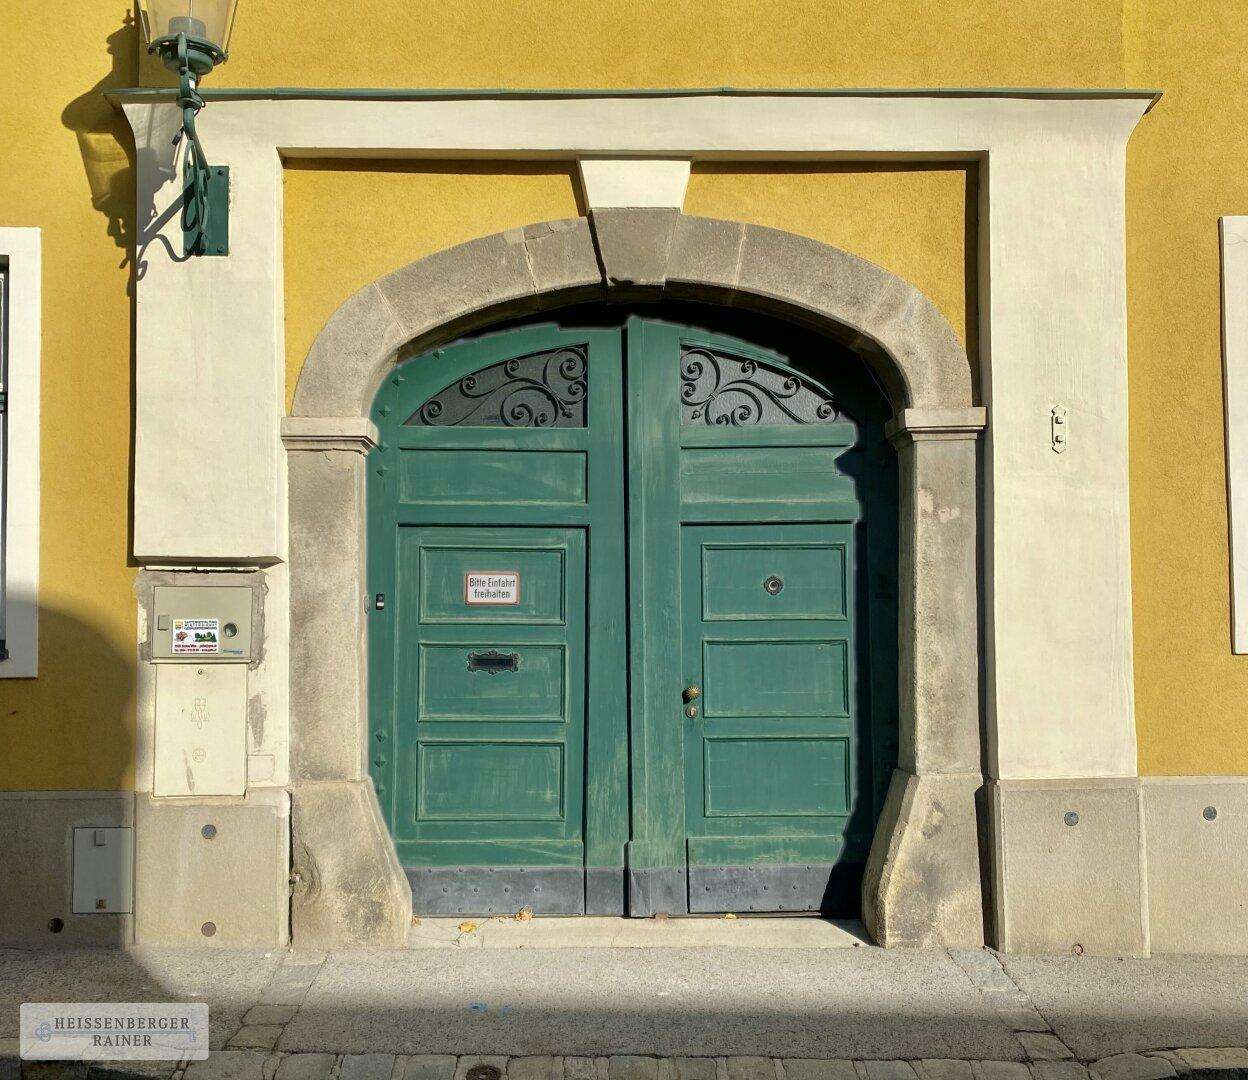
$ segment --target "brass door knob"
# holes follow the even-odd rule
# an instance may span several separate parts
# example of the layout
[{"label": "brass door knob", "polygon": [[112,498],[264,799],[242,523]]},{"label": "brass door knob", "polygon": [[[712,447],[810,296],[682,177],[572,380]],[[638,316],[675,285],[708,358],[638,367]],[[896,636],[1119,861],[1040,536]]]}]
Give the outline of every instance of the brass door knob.
[{"label": "brass door knob", "polygon": [[701,696],[701,690],[698,685],[693,684],[686,687],[683,692],[683,697],[686,702],[690,702]]}]

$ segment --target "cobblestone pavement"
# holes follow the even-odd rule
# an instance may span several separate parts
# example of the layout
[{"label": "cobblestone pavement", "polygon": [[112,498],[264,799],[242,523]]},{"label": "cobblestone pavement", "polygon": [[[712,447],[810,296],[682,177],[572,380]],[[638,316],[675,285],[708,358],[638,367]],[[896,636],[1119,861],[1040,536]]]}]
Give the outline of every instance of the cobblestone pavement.
[{"label": "cobblestone pavement", "polygon": [[287,1053],[248,1048],[213,1051],[207,1060],[184,1063],[119,1063],[93,1066],[53,1062],[21,1062],[0,1044],[0,1080],[1248,1080],[1248,1048],[1199,1048],[1114,1055],[1088,1063],[1076,1062],[1059,1040],[1033,1042],[1037,1056],[1026,1061],[940,1059],[870,1060],[743,1057],[658,1057],[627,1055],[605,1057],[495,1056]]},{"label": "cobblestone pavement", "polygon": [[[343,953],[87,950],[42,953],[0,949],[0,1080],[499,1080],[1248,1080],[1248,957],[1094,958],[1090,957],[1006,958],[988,950],[569,949],[375,950]],[[209,1001],[212,1055],[202,1062],[96,1065],[20,1062],[17,1057],[17,1005],[25,1001]]]}]

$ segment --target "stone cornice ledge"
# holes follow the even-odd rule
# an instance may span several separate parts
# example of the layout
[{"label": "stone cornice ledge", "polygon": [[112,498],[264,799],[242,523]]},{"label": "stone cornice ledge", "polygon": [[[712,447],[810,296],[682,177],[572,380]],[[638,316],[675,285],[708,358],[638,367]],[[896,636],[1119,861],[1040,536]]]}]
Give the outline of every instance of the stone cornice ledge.
[{"label": "stone cornice ledge", "polygon": [[336,450],[366,454],[379,444],[379,436],[376,426],[370,419],[361,416],[338,418],[287,416],[281,419],[280,431],[282,443],[287,451],[325,451]]},{"label": "stone cornice ledge", "polygon": [[[666,98],[715,97],[873,98],[1017,98],[1047,100],[1082,100],[1135,98],[1149,101],[1150,109],[1162,95],[1160,90],[1147,88],[1063,87],[775,87],[612,88],[428,88],[208,87],[199,91],[205,100],[300,100],[409,101],[523,99]],[[134,102],[176,100],[177,90],[173,87],[128,87],[105,91],[104,97],[115,107]]]},{"label": "stone cornice ledge", "polygon": [[909,408],[900,410],[897,415],[886,424],[885,431],[888,438],[895,443],[911,439],[976,439],[987,424],[987,409],[984,405],[966,408]]}]

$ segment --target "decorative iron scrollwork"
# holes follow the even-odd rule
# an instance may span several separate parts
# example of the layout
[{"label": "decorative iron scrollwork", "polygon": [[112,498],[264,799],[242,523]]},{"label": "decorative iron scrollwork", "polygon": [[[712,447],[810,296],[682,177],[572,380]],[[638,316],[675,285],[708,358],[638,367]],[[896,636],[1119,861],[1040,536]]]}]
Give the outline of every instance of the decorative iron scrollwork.
[{"label": "decorative iron scrollwork", "polygon": [[843,419],[834,401],[823,389],[795,374],[752,360],[742,359],[701,347],[684,347],[680,360],[683,423],[717,426],[765,426],[787,424],[828,423]]},{"label": "decorative iron scrollwork", "polygon": [[408,426],[500,426],[520,428],[559,427],[586,427],[587,367],[587,345],[577,345],[511,359],[485,367],[450,384],[424,402],[404,423]]},{"label": "decorative iron scrollwork", "polygon": [[483,652],[468,652],[467,665],[469,671],[483,671],[492,675],[507,671],[514,672],[518,671],[520,658],[518,653],[504,654],[496,650],[490,650]]}]

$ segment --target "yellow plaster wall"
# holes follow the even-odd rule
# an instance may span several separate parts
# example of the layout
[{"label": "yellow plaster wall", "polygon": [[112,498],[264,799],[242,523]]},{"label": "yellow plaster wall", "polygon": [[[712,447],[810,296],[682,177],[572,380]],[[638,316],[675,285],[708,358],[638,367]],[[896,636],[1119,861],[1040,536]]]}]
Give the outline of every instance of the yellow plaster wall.
[{"label": "yellow plaster wall", "polygon": [[1218,216],[1248,213],[1245,148],[1248,126],[1248,23],[1242,5],[1221,0],[1128,0],[1128,81],[1161,87],[1166,95],[1137,129],[1129,149],[1129,325],[1131,424],[1131,489],[1136,691],[1141,772],[1152,774],[1247,774],[1248,658],[1231,655],[1221,347]]},{"label": "yellow plaster wall", "polygon": [[775,0],[766,4],[757,0],[492,0],[355,0],[350,4],[296,0],[247,0],[240,6],[229,64],[213,76],[215,84],[239,86],[617,87],[720,86],[1120,85],[1122,76],[1121,0]]},{"label": "yellow plaster wall", "polygon": [[[1130,152],[1130,313],[1137,696],[1142,768],[1151,773],[1248,772],[1248,752],[1240,733],[1248,662],[1229,656],[1226,532],[1218,337],[1217,215],[1247,210],[1242,179],[1248,25],[1226,0],[1054,0],[1024,5],[1012,0],[777,0],[679,0],[647,6],[627,0],[358,1],[244,0],[229,63],[212,76],[213,85],[436,86],[942,85],[1161,86],[1168,95],[1136,134]],[[0,682],[0,788],[110,788],[130,785],[133,734],[133,569],[127,561],[131,415],[129,257],[134,232],[132,175],[123,123],[101,99],[102,89],[166,79],[138,54],[125,0],[47,0],[37,19],[20,3],[0,6],[0,161],[0,223],[44,228],[43,465],[41,674],[36,682]],[[288,355],[295,370],[320,324],[351,289],[435,248],[528,221],[574,213],[572,182],[564,171],[335,163],[333,170],[310,164],[288,170]],[[910,279],[932,296],[966,340],[974,328],[965,275],[967,174],[959,170],[708,170],[693,176],[690,211],[762,221],[846,246]],[[354,226],[379,212],[389,224],[364,244]],[[51,42],[47,25],[73,25],[71,37]]]},{"label": "yellow plaster wall", "polygon": [[[100,96],[103,88],[132,84],[137,72],[135,34],[123,26],[126,4],[52,0],[36,14],[25,4],[5,4],[0,12],[0,162],[0,225],[42,227],[43,257],[41,564],[38,679],[0,681],[0,789],[125,789],[132,785],[135,651],[134,571],[127,565],[131,424],[129,246],[132,240],[134,193],[125,124]],[[73,34],[49,37],[49,26],[73,26]]]},{"label": "yellow plaster wall", "polygon": [[285,169],[285,268],[287,403],[289,409],[300,368],[316,335],[345,298],[368,283],[416,259],[471,239],[536,222],[577,216],[578,210],[572,171],[569,167],[411,162],[335,162],[294,161]]}]

